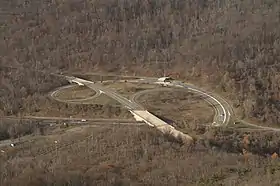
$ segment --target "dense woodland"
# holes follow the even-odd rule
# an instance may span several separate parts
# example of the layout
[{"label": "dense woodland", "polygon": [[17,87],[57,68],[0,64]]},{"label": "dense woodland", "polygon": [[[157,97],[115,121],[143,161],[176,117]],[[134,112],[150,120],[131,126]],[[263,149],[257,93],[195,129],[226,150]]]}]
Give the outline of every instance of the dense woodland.
[{"label": "dense woodland", "polygon": [[[243,118],[253,118],[266,125],[280,125],[280,39],[280,1],[270,0],[147,0],[54,0],[50,1],[36,0],[0,0],[0,115],[21,115],[37,109],[37,104],[43,102],[51,108],[56,107],[46,97],[47,93],[57,87],[67,83],[64,79],[50,73],[71,72],[84,72],[91,71],[134,74],[146,76],[161,76],[167,73],[178,73],[180,79],[201,82],[230,100]],[[70,146],[57,150],[52,139],[48,141],[48,136],[41,136],[25,147],[12,149],[8,157],[0,153],[0,185],[142,185],[231,185],[279,185],[279,161],[270,159],[273,152],[279,153],[279,134],[268,132],[250,132],[248,143],[244,143],[245,134],[236,130],[210,130],[201,135],[192,151],[159,135],[156,130],[144,129],[111,128],[107,130],[96,128],[88,131],[94,140],[84,140],[74,143],[72,139],[86,138],[84,133],[79,136],[67,135]],[[20,122],[14,125],[7,124],[1,120],[0,127],[0,138],[5,139],[39,133],[37,124]],[[81,107],[55,103],[59,109],[79,110],[91,112],[95,107]],[[46,147],[55,149],[44,155],[39,155],[39,151],[44,151]],[[112,112],[111,108],[107,105],[105,111]]]},{"label": "dense woodland", "polygon": [[[280,124],[279,85],[280,78],[279,73],[280,65],[279,61],[280,47],[279,37],[280,33],[279,14],[280,5],[279,1],[271,0],[238,1],[230,0],[192,0],[188,1],[178,0],[92,0],[44,1],[36,0],[26,1],[6,0],[0,2],[1,11],[0,22],[0,55],[1,59],[0,74],[1,78],[0,101],[1,114],[9,115],[18,113],[25,97],[35,98],[37,94],[42,94],[63,83],[58,77],[52,77],[47,73],[74,70],[84,71],[103,70],[118,73],[125,72],[146,75],[163,75],[164,68],[180,74],[181,78],[207,79],[206,83],[211,81],[217,82],[221,90],[227,93],[234,102],[235,106],[242,110],[243,117],[253,117],[268,124]],[[17,69],[8,69],[3,66],[13,66]]]},{"label": "dense woodland", "polygon": [[[201,186],[205,185],[209,186],[226,185],[238,186],[243,185],[254,186],[279,185],[279,160],[268,157],[251,154],[243,155],[235,152],[240,152],[239,146],[243,145],[243,134],[236,132],[229,132],[228,142],[222,139],[224,136],[216,135],[221,141],[215,149],[208,147],[201,142],[191,151],[185,146],[181,146],[176,142],[168,140],[157,131],[145,126],[143,128],[133,127],[111,127],[105,128],[85,128],[84,132],[79,131],[54,135],[50,137],[42,137],[32,141],[32,145],[29,143],[23,143],[23,147],[16,147],[7,151],[7,155],[0,154],[0,182],[1,186],[49,186],[53,185],[60,186],[88,186],[99,185],[122,186],[162,185]],[[251,147],[257,149],[261,153],[269,152],[262,146],[266,143],[259,137],[252,140],[250,136]],[[272,150],[279,141],[279,137],[268,139]],[[208,138],[211,144],[211,135],[215,135],[215,132],[209,131]],[[57,145],[53,143],[53,139],[60,139]],[[272,135],[268,133],[267,137]]]}]

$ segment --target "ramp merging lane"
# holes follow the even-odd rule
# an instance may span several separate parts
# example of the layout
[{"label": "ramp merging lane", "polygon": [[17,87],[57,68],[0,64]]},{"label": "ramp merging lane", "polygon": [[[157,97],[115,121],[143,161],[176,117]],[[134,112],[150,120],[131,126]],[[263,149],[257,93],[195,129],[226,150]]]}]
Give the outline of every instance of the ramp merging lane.
[{"label": "ramp merging lane", "polygon": [[119,102],[125,106],[129,109],[136,110],[144,110],[144,108],[142,106],[135,103],[134,103],[126,98],[118,94],[113,91],[112,91],[108,88],[103,87],[101,84],[79,78],[72,77],[66,76],[66,79],[70,82],[79,83],[84,85],[96,91],[97,92],[103,93]]},{"label": "ramp merging lane", "polygon": [[[224,105],[226,104],[222,102],[222,100],[194,86],[189,84],[183,83],[179,81],[163,82],[158,80],[158,78],[147,77],[147,78],[143,77],[139,77],[139,79],[127,80],[119,80],[119,82],[143,83],[150,84],[160,84],[167,87],[173,87],[185,89],[188,91],[193,92],[199,95],[203,96],[204,100],[209,103],[213,107],[215,111],[215,115],[213,121],[212,126],[226,126],[230,123],[231,110]],[[140,105],[134,100],[136,99],[129,100],[113,91],[108,88],[103,87],[101,84],[75,77],[71,76],[66,76],[66,79],[71,83],[76,83],[80,85],[84,85],[96,91],[103,93],[119,102],[129,109],[136,119],[143,118],[141,119],[150,125],[155,126],[159,129],[159,126],[165,125],[167,129],[171,126],[147,111]],[[174,127],[172,128],[177,131]]]},{"label": "ramp merging lane", "polygon": [[198,89],[197,88],[190,85],[185,84],[178,82],[176,84],[181,86],[191,91],[204,96],[204,99],[214,107],[216,112],[216,115],[214,119],[213,125],[215,126],[219,126],[223,125],[225,126],[229,124],[230,119],[230,115],[231,115],[229,111],[225,108],[224,104],[219,100],[210,94]]},{"label": "ramp merging lane", "polygon": [[[215,97],[207,93],[192,85],[186,84],[179,81],[172,81],[172,82],[164,84],[165,86],[169,87],[173,87],[185,89],[187,91],[193,92],[202,96],[203,96],[204,100],[210,104],[214,108],[215,112],[215,114],[212,125],[215,126],[224,126],[228,125],[230,121],[230,117],[231,113],[230,114],[230,109],[227,108],[222,101]],[[151,78],[145,79],[143,78],[139,80],[135,80],[127,81],[128,82],[145,83],[150,84],[163,84],[162,82],[158,82],[158,79],[156,78]],[[134,101],[135,103],[135,99],[131,99]],[[147,90],[150,91],[154,91],[152,90]]]},{"label": "ramp merging lane", "polygon": [[[143,121],[149,125],[155,127],[163,133],[171,135],[185,143],[189,143],[193,141],[192,137],[177,130],[164,121],[155,116],[149,112],[145,110],[142,106],[110,90],[97,83],[79,78],[66,76],[66,79],[71,83],[76,83],[80,85],[84,85],[96,91],[99,91],[114,99],[122,104],[127,108],[129,109],[131,113],[136,117],[134,118],[142,118]],[[154,82],[154,78],[150,78],[152,79],[148,79],[149,82]]]}]

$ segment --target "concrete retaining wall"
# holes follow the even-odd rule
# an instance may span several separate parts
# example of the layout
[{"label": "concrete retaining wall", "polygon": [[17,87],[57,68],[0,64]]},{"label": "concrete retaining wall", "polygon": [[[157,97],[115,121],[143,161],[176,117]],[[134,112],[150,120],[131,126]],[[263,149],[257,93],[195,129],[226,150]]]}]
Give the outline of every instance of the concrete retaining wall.
[{"label": "concrete retaining wall", "polygon": [[175,128],[164,121],[155,116],[149,112],[145,110],[130,110],[130,111],[133,115],[135,117],[136,121],[143,121],[149,125],[157,128],[157,129],[165,134],[168,134],[176,138],[177,139],[181,140],[185,143],[188,143],[193,141],[193,139],[192,137],[177,130]]}]

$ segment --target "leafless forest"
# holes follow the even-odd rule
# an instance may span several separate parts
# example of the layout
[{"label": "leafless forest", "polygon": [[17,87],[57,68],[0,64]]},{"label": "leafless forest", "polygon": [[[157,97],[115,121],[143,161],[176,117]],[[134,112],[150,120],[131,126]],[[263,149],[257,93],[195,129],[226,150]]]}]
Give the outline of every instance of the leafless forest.
[{"label": "leafless forest", "polygon": [[[8,156],[1,156],[0,161],[0,183],[4,186],[12,186],[16,185],[25,186],[42,186],[54,185],[63,186],[67,185],[72,186],[113,185],[187,185],[205,185],[209,186],[224,185],[243,185],[247,184],[251,186],[270,185],[275,185],[279,184],[279,163],[277,159],[268,158],[263,155],[254,155],[249,153],[242,155],[236,152],[244,145],[243,140],[243,134],[237,132],[231,133],[230,138],[227,138],[228,142],[225,145],[221,135],[217,135],[224,145],[210,148],[206,145],[212,143],[210,136],[208,141],[201,141],[191,150],[185,146],[181,146],[177,143],[169,140],[160,133],[155,130],[146,127],[138,128],[111,127],[109,128],[97,128],[93,129],[87,128],[85,132],[72,132],[71,135],[63,134],[59,135],[60,139],[57,145],[51,142],[52,138],[58,138],[57,136],[37,138],[30,146],[27,142],[22,148],[15,148],[10,151]],[[251,146],[261,152],[263,144],[261,139],[256,137]],[[279,136],[269,140],[272,148],[279,140]],[[208,131],[208,136],[215,135],[215,132]]]},{"label": "leafless forest", "polygon": [[[1,63],[1,114],[14,114],[19,112],[19,105],[23,104],[25,98],[29,96],[32,101],[41,93],[63,83],[57,79],[33,70],[42,70],[48,72],[56,72],[60,70],[107,70],[105,71],[135,73],[143,75],[162,75],[164,67],[172,72],[178,72],[182,78],[193,78],[197,81],[207,79],[206,83],[213,82],[234,101],[234,105],[240,110],[244,117],[254,118],[269,125],[280,123],[279,114],[279,29],[279,2],[272,0],[239,1],[223,0],[216,1],[208,0],[191,1],[175,0],[164,0],[160,1],[150,0],[105,0],[101,1],[97,0],[89,1],[85,0],[53,1],[1,1],[1,39],[0,43]],[[2,66],[13,66],[19,68],[12,70],[6,69]]]},{"label": "leafless forest", "polygon": [[[222,95],[230,101],[243,118],[250,119],[268,126],[280,126],[280,7],[280,1],[272,0],[139,0],[54,0],[50,1],[36,0],[23,1],[17,0],[0,0],[0,116],[17,115],[36,111],[36,103],[49,101],[44,96],[50,91],[66,83],[63,79],[50,75],[50,73],[73,71],[85,72],[92,71],[135,74],[146,76],[161,76],[165,73],[178,73],[180,79],[201,83]],[[249,146],[243,146],[244,133],[236,131],[208,131],[194,149],[190,150],[156,135],[154,130],[144,129],[125,131],[129,129],[116,129],[100,133],[99,142],[84,143],[65,151],[55,155],[55,159],[51,159],[52,156],[33,158],[27,151],[24,155],[15,153],[15,157],[0,157],[0,185],[78,185],[166,185],[242,185],[246,183],[253,185],[277,185],[277,175],[279,178],[279,163],[264,156],[279,151],[279,134],[258,132],[251,133]],[[0,139],[18,134],[35,132],[34,128],[23,129],[16,132],[5,124],[1,123]],[[244,148],[251,152],[247,157],[246,153],[240,154]],[[105,162],[102,166],[96,162]],[[70,109],[78,108],[64,106]]]}]

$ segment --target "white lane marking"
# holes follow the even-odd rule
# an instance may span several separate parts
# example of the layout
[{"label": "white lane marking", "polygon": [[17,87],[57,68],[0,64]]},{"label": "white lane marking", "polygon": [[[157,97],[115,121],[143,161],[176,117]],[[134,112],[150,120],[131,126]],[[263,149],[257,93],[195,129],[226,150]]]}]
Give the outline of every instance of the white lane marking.
[{"label": "white lane marking", "polygon": [[[215,98],[210,95],[207,94],[201,91],[188,87],[188,89],[198,92],[209,97],[214,100],[220,105],[222,109],[224,114],[226,114],[226,111],[222,104]],[[224,117],[223,122],[224,124],[225,122],[227,117]]]},{"label": "white lane marking", "polygon": [[181,88],[185,88],[181,85],[174,85]]}]

